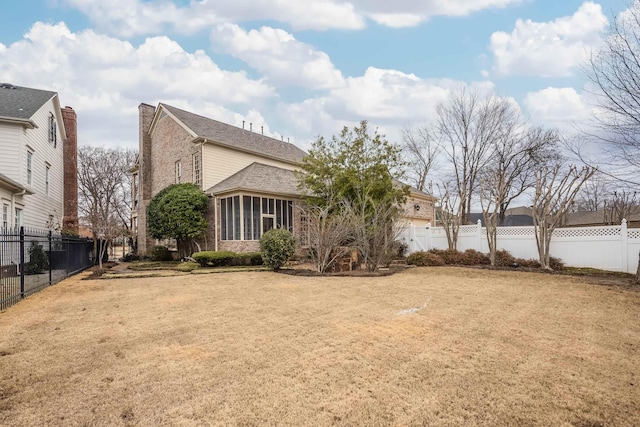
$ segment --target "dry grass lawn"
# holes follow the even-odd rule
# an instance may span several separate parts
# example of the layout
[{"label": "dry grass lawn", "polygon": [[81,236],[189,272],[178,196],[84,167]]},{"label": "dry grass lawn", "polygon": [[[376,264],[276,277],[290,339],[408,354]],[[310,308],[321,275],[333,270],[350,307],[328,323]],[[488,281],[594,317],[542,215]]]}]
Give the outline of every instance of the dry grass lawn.
[{"label": "dry grass lawn", "polygon": [[33,296],[0,314],[0,425],[281,425],[304,426],[343,425],[443,425],[640,426],[640,291],[587,284],[576,278],[530,273],[451,268],[415,268],[389,277],[301,277],[259,272],[121,280],[80,280],[74,277]]}]

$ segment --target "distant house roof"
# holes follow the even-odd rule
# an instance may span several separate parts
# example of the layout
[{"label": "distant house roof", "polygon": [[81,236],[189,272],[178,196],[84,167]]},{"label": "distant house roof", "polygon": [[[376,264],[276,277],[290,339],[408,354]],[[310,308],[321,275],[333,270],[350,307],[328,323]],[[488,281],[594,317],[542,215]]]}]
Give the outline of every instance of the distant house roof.
[{"label": "distant house roof", "polygon": [[[600,225],[612,223],[612,222],[618,225],[618,221],[612,221],[610,210],[600,209],[596,211],[580,211],[572,213],[566,215],[565,220],[565,226],[577,226]],[[640,222],[640,207],[636,207],[635,209],[631,209],[631,211],[626,218],[628,222]]]},{"label": "distant house roof", "polygon": [[303,193],[298,189],[298,179],[294,171],[288,170],[255,162],[205,191],[208,194],[217,195],[234,191],[250,191],[262,193],[280,194],[287,195],[299,196]]},{"label": "distant house roof", "polygon": [[[508,214],[508,211],[505,217],[504,226],[533,226],[533,217],[529,215],[519,214]],[[474,224],[479,220],[480,220],[483,227],[485,224],[482,213],[470,213],[469,218],[470,222]]]},{"label": "distant house roof", "polygon": [[[41,90],[16,86],[5,83],[0,83],[0,119],[7,119],[16,121],[30,123],[29,119],[48,101],[56,95],[56,92]],[[30,125],[35,126],[32,121]]]},{"label": "distant house roof", "polygon": [[399,186],[407,185],[409,188],[410,194],[416,196],[421,196],[431,198],[437,201],[437,197],[436,197],[431,194],[424,191],[420,190],[415,187],[405,183],[393,177],[393,181],[394,185]]},{"label": "distant house roof", "polygon": [[239,149],[294,163],[300,163],[306,154],[303,150],[290,143],[278,140],[258,133],[243,129],[167,105],[168,104],[159,104],[179,120],[199,138],[221,145]]}]

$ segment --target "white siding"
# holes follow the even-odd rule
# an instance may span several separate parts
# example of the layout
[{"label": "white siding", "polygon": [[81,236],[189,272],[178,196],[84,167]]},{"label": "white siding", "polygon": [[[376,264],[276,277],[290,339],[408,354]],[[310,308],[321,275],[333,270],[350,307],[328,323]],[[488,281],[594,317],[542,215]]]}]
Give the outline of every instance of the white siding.
[{"label": "white siding", "polygon": [[290,170],[294,170],[298,169],[292,164],[247,153],[211,144],[204,144],[202,155],[202,174],[203,184],[202,188],[206,190],[255,162]]},{"label": "white siding", "polygon": [[20,164],[22,140],[21,139],[24,131],[22,126],[13,124],[0,123],[0,173],[17,182],[20,182]]},{"label": "white siding", "polygon": [[[24,197],[24,204],[23,223],[25,227],[40,228],[45,228],[49,219],[49,215],[53,215],[55,221],[61,224],[63,217],[63,141],[60,133],[63,123],[58,121],[59,114],[55,114],[54,103],[51,99],[37,111],[31,119],[37,124],[38,128],[26,130],[20,156],[21,179],[17,180],[27,187],[26,155],[28,146],[33,149],[32,175],[32,184],[28,187],[35,193]],[[57,146],[49,142],[49,119],[50,113],[54,113],[57,125]],[[45,171],[47,163],[50,167],[49,195],[46,194]]]}]

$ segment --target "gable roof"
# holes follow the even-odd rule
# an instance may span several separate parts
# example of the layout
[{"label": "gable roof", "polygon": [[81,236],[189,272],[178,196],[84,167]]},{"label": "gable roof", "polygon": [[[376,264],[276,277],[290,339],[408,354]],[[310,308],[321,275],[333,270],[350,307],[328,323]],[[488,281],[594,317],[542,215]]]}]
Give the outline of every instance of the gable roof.
[{"label": "gable roof", "polygon": [[282,160],[293,163],[300,163],[306,154],[303,150],[290,143],[282,141],[208,118],[165,104],[161,103],[156,113],[162,109],[167,111],[183,124],[186,128],[190,129],[197,138],[220,145],[242,150],[265,156]]},{"label": "gable roof", "polygon": [[288,170],[255,162],[205,191],[207,194],[214,195],[236,191],[244,190],[262,193],[283,194],[297,196],[302,194],[298,187],[298,179],[294,171]]},{"label": "gable roof", "polygon": [[[28,123],[30,118],[48,101],[57,95],[56,92],[42,90],[15,86],[4,83],[0,85],[0,119],[8,119]],[[35,127],[35,123],[31,122],[31,126]]]}]

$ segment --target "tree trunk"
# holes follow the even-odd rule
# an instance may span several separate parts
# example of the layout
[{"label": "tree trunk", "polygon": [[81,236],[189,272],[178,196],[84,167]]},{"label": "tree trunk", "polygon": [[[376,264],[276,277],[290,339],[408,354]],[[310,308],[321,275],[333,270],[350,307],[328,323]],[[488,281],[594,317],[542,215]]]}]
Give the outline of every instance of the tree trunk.
[{"label": "tree trunk", "polygon": [[639,254],[638,266],[635,278],[635,282],[636,284],[640,284],[640,251]]}]

